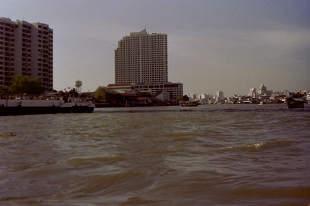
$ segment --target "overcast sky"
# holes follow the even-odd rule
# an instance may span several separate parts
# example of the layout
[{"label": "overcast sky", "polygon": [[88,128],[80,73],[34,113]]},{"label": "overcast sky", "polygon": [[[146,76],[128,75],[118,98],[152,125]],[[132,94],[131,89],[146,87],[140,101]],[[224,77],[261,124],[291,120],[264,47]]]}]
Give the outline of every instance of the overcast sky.
[{"label": "overcast sky", "polygon": [[74,86],[75,81],[79,79],[83,82],[82,91],[93,91],[99,86],[106,86],[114,81],[114,51],[118,45],[118,41],[131,32],[137,32],[142,30],[146,27],[148,33],[164,33],[168,35],[168,78],[170,82],[182,82],[184,87],[184,94],[194,93],[199,94],[204,93],[214,95],[217,90],[223,91],[225,96],[236,94],[247,94],[250,88],[258,88],[263,83],[268,90],[279,91],[290,90],[288,91],[310,90],[310,0],[182,0],[52,0],[0,0],[0,17],[6,17],[14,21],[23,19],[31,23],[39,22],[48,24],[54,31],[54,89],[59,90]]}]

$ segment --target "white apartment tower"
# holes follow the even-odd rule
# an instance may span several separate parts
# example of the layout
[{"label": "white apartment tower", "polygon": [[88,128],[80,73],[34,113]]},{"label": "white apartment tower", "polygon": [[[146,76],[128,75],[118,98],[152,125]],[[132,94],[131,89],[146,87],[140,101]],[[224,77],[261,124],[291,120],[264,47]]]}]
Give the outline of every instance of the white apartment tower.
[{"label": "white apartment tower", "polygon": [[216,93],[216,97],[221,98],[225,97],[224,96],[224,93],[222,91],[218,90]]},{"label": "white apartment tower", "polygon": [[248,94],[248,96],[253,97],[251,98],[256,98],[257,97],[256,88],[251,88]]},{"label": "white apartment tower", "polygon": [[118,47],[115,51],[115,84],[128,83],[140,84],[141,83],[163,83],[168,82],[168,62],[167,39],[167,34],[156,34],[158,33],[148,34],[146,29],[139,32],[133,32],[128,36],[123,37],[123,39],[118,42]]},{"label": "white apartment tower", "polygon": [[13,22],[8,18],[0,18],[0,87],[9,86],[13,78],[18,75],[27,75],[31,78],[40,77],[44,87],[48,90],[53,90],[53,31],[47,24],[41,23],[28,23],[26,20]]}]

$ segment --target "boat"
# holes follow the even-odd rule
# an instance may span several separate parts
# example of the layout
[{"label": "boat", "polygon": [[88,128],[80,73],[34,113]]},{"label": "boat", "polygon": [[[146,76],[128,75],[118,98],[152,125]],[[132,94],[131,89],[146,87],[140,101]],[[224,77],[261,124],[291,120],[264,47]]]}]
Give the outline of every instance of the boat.
[{"label": "boat", "polygon": [[257,105],[262,105],[266,104],[266,103],[262,101]]},{"label": "boat", "polygon": [[50,99],[42,100],[36,99],[38,100],[22,99],[0,99],[0,116],[15,115],[43,114],[69,113],[93,113],[95,106],[91,101],[86,101],[85,99],[78,97],[69,97],[64,99]]},{"label": "boat", "polygon": [[304,100],[300,98],[290,98],[286,100],[287,104],[287,107],[290,108],[304,108]]},{"label": "boat", "polygon": [[179,104],[180,106],[185,107],[193,107],[198,106],[197,102],[193,101],[180,101]]}]

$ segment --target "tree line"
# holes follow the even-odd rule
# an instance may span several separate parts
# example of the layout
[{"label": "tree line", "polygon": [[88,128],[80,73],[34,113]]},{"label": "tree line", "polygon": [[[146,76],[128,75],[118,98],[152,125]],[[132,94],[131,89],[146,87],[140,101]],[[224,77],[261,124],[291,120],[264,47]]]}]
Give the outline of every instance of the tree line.
[{"label": "tree line", "polygon": [[12,80],[12,84],[9,86],[7,86],[0,88],[0,92],[1,96],[6,95],[4,96],[11,95],[21,95],[26,94],[32,97],[36,95],[39,95],[45,92],[45,88],[42,84],[41,78],[37,77],[33,79],[30,79],[29,76],[25,75],[20,75],[15,77]]}]

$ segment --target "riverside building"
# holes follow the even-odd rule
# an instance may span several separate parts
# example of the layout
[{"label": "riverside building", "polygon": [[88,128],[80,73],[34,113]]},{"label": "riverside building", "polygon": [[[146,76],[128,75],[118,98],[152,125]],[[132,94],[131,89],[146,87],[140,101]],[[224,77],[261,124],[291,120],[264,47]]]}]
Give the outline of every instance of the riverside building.
[{"label": "riverside building", "polygon": [[168,57],[167,38],[167,34],[161,34],[153,33],[149,35],[145,29],[139,32],[131,32],[129,36],[123,37],[118,43],[118,47],[115,51],[115,84],[109,86],[112,88],[127,86],[130,84],[130,88],[145,92],[149,92],[154,95],[161,91],[166,91],[171,92],[173,99],[179,96],[183,96],[183,83],[174,83],[168,82]]},{"label": "riverside building", "polygon": [[30,23],[24,20],[15,22],[8,18],[1,17],[0,20],[0,87],[11,85],[11,82],[14,77],[20,75],[27,75],[31,78],[39,77],[42,81],[43,86],[49,91],[53,89],[53,31],[47,24],[41,23]]},{"label": "riverside building", "polygon": [[248,96],[253,97],[251,98],[256,98],[257,97],[256,88],[251,88],[248,94]]}]

